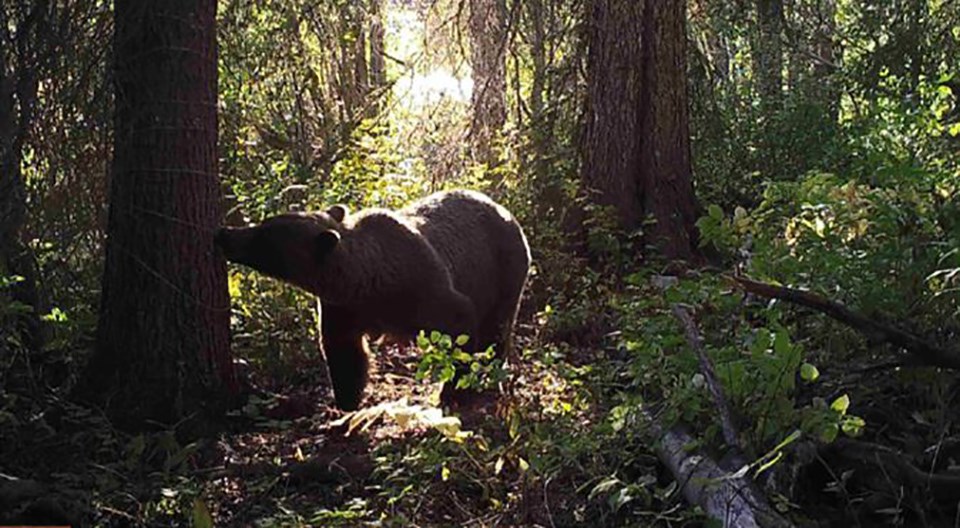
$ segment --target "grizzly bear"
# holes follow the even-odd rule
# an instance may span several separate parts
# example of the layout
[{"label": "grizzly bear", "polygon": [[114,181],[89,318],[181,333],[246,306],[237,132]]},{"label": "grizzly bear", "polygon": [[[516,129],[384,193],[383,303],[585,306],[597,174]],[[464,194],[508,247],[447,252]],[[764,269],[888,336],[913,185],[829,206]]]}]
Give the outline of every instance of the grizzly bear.
[{"label": "grizzly bear", "polygon": [[[471,350],[483,350],[492,345],[499,356],[505,358],[511,346],[511,335],[531,260],[527,241],[516,219],[503,207],[479,192],[461,190],[432,194],[402,210],[368,209],[351,214],[340,204],[324,212],[282,214],[248,228],[221,228],[215,239],[227,259],[302,288],[319,298],[322,343],[337,406],[345,410],[355,410],[361,402],[368,372],[367,339],[383,335],[402,342],[413,338],[422,330],[438,330],[451,336],[468,335]],[[445,386],[444,398],[452,396]]]}]

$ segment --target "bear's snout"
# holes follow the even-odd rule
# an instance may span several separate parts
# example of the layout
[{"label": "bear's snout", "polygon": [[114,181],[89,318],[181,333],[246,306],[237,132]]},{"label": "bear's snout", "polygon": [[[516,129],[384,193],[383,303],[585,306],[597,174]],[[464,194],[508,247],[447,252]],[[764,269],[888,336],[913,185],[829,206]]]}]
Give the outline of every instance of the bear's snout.
[{"label": "bear's snout", "polygon": [[228,241],[228,231],[232,228],[221,228],[216,231],[214,238],[214,244],[219,247],[223,249],[227,245]]},{"label": "bear's snout", "polygon": [[229,260],[234,260],[239,247],[238,239],[242,238],[242,228],[223,227],[216,232],[214,238],[214,244],[221,249],[225,257]]}]

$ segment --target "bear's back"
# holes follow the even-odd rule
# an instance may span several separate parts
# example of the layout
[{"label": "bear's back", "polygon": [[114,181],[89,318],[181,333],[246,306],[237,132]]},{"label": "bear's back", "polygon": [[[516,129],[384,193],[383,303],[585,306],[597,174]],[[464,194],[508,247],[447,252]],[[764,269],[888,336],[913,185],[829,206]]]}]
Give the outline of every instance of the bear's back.
[{"label": "bear's back", "polygon": [[526,276],[529,258],[526,242],[518,224],[508,211],[483,194],[471,191],[458,190],[434,194],[412,204],[402,212],[433,247],[449,269],[456,289],[473,300],[480,316],[489,310],[499,301],[501,285],[509,274]]}]

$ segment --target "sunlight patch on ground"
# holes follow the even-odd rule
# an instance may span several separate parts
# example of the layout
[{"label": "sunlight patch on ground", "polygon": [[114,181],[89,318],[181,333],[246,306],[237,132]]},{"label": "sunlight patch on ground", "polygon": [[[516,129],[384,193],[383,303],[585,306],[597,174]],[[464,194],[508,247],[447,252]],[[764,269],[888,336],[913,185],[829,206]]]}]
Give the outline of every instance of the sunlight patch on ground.
[{"label": "sunlight patch on ground", "polygon": [[348,436],[355,432],[363,433],[379,419],[390,420],[402,431],[430,429],[435,429],[450,440],[461,441],[471,436],[471,432],[462,430],[460,418],[452,416],[444,416],[441,409],[409,404],[405,397],[394,401],[386,402],[350,413],[331,423],[332,427],[348,426],[346,435]]}]

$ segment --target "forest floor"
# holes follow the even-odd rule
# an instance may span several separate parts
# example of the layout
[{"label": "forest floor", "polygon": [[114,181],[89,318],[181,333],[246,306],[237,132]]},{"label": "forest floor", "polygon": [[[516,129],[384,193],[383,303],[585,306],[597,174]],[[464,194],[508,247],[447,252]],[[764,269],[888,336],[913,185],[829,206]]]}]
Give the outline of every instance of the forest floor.
[{"label": "forest floor", "polygon": [[[67,401],[52,391],[35,391],[42,397],[19,397],[0,412],[0,431],[4,436],[0,466],[0,524],[39,522],[97,526],[582,526],[709,526],[702,512],[686,504],[675,480],[658,461],[649,431],[627,411],[638,406],[630,394],[659,397],[663,379],[688,379],[671,373],[662,353],[651,363],[635,363],[639,352],[629,352],[631,325],[589,305],[568,332],[555,326],[548,335],[539,315],[527,314],[517,333],[520,356],[510,367],[510,384],[500,396],[442,417],[436,408],[440,385],[416,379],[422,356],[416,347],[382,346],[370,362],[374,365],[363,410],[347,415],[333,407],[325,367],[311,351],[284,376],[253,369],[247,373],[251,390],[246,406],[233,412],[218,435],[190,442],[179,439],[175,428],[133,435],[116,431],[99,412]],[[821,363],[820,382],[798,386],[788,397],[797,406],[846,394],[869,426],[857,444],[842,437],[830,445],[807,438],[788,449],[763,483],[772,503],[802,526],[952,526],[950,500],[960,490],[950,472],[960,458],[960,443],[951,440],[950,426],[957,421],[957,383],[933,369],[900,369],[883,350],[864,351],[849,346],[857,336],[834,324],[829,334],[849,356]],[[659,325],[673,320],[656,294],[645,290],[632,297],[646,304],[626,305],[632,317],[673,347],[684,342]],[[701,418],[715,411],[687,403],[701,423],[687,421],[707,439],[712,427]],[[705,320],[704,333],[729,327],[729,319]],[[817,330],[802,318],[791,322],[801,334]],[[938,474],[934,482],[916,475],[916,467]],[[745,436],[760,429],[744,422]],[[869,442],[889,451],[865,450]],[[611,301],[602,295],[589,295],[603,304]]]},{"label": "forest floor", "polygon": [[[499,398],[489,392],[457,411],[454,420],[436,424],[441,384],[417,379],[416,372],[421,358],[416,346],[382,345],[375,356],[363,411],[346,415],[332,406],[332,395],[326,383],[308,383],[297,386],[277,386],[268,379],[256,380],[258,391],[271,397],[258,400],[260,419],[248,423],[252,430],[224,436],[201,455],[206,466],[231,469],[209,483],[206,503],[218,525],[299,525],[318,526],[367,524],[439,526],[496,525],[555,526],[548,502],[567,505],[577,501],[577,490],[556,486],[525,496],[523,478],[513,480],[518,489],[500,490],[505,504],[484,483],[470,483],[457,478],[457,463],[484,464],[469,456],[470,445],[487,451],[486,442],[509,442],[505,407],[565,398],[562,384],[551,384],[528,368],[511,388],[513,396]],[[416,452],[428,437],[461,449],[452,455],[438,445],[435,460],[421,467],[424,473],[409,476],[403,485],[388,485],[392,472],[402,471],[404,457],[430,457],[431,453]],[[508,459],[501,457],[488,468],[479,467],[480,473],[501,473]],[[318,365],[311,379],[327,379],[322,365]],[[530,335],[519,339],[529,342]]]}]

